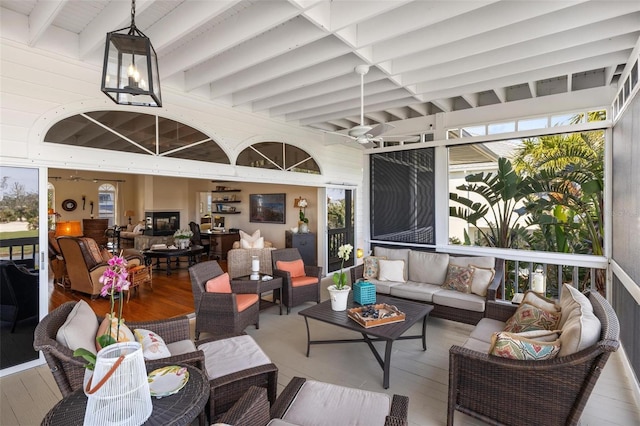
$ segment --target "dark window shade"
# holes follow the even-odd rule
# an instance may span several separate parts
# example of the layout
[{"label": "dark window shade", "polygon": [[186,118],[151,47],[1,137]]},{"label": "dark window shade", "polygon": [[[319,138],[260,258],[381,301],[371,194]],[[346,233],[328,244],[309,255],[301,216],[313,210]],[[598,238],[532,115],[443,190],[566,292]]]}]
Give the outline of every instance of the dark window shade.
[{"label": "dark window shade", "polygon": [[428,244],[435,244],[435,216],[434,179],[434,148],[425,148],[423,149],[375,154],[370,156],[371,208],[371,239],[387,241]]}]

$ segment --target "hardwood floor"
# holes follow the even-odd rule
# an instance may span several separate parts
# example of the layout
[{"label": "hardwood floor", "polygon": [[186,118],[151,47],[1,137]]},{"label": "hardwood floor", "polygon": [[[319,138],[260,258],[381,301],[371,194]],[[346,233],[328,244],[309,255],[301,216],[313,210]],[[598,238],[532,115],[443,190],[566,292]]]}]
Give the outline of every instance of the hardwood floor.
[{"label": "hardwood floor", "polygon": [[[312,347],[310,357],[306,357],[306,330],[303,318],[296,313],[308,305],[293,308],[290,315],[278,315],[278,307],[272,307],[261,312],[260,330],[250,327],[246,330],[260,345],[279,368],[279,392],[295,375],[356,388],[391,394],[395,393],[410,396],[409,419],[411,426],[446,425],[446,409],[448,378],[448,350],[451,345],[462,343],[470,333],[472,326],[434,318],[429,319],[427,334],[428,351],[422,352],[418,341],[399,341],[394,344],[389,390],[382,389],[382,370],[365,344],[317,345]],[[1,398],[0,425],[38,425],[48,410],[60,399],[60,394],[46,365],[0,379]],[[582,425],[640,425],[640,402],[635,401],[631,379],[625,375],[620,351],[610,358],[582,416]],[[142,291],[125,306],[126,318],[134,320],[185,314],[193,311],[187,270],[181,270],[167,279],[154,274],[154,291]],[[354,338],[353,333],[330,325],[311,321],[311,332],[314,339],[335,338]],[[483,425],[484,423],[456,412],[455,425]],[[98,313],[102,309],[108,309],[108,300],[96,300],[90,303]],[[67,293],[60,295],[53,291],[51,296],[59,303],[65,299],[79,296]],[[322,299],[329,298],[325,289],[330,280],[324,279]],[[508,407],[509,395],[504,395],[505,407]]]}]

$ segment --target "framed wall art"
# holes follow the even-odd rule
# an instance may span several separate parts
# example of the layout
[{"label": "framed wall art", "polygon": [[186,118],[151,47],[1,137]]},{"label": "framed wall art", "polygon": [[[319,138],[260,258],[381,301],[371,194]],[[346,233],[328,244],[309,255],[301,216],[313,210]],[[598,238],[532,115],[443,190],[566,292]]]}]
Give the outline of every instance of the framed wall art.
[{"label": "framed wall art", "polygon": [[250,194],[250,222],[286,224],[286,193],[279,193],[277,194]]}]

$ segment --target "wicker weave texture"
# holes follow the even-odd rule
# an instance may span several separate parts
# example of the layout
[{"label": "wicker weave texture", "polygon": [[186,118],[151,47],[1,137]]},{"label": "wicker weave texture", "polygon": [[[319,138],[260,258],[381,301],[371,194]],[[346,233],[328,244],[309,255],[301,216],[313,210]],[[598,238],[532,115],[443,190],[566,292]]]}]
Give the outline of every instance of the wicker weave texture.
[{"label": "wicker weave texture", "polygon": [[311,277],[318,277],[318,284],[311,284],[297,287],[293,287],[291,281],[291,277],[289,272],[277,269],[276,264],[279,261],[286,261],[303,260],[297,248],[276,249],[271,253],[273,270],[273,275],[283,278],[282,293],[282,301],[287,308],[287,314],[289,314],[291,308],[299,305],[307,301],[320,302],[320,283],[322,276],[322,267],[305,265],[305,275]]}]

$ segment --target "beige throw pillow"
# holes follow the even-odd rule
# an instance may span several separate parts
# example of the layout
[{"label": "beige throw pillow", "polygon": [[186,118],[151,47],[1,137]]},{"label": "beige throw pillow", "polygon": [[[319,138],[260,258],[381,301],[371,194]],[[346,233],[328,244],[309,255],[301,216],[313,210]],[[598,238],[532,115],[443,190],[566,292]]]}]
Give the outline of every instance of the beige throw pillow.
[{"label": "beige throw pillow", "polygon": [[474,269],[474,272],[471,287],[471,292],[482,297],[486,297],[487,293],[487,289],[493,280],[495,275],[495,270],[492,268],[484,268],[478,267],[474,265],[469,266]]},{"label": "beige throw pillow", "polygon": [[61,344],[72,350],[83,348],[95,354],[97,353],[95,343],[95,339],[99,324],[96,316],[93,310],[84,300],[80,300],[70,312],[64,323],[58,330],[56,337],[56,341]]},{"label": "beige throw pillow", "polygon": [[405,262],[402,260],[389,260],[379,259],[379,265],[378,280],[383,281],[402,282],[406,282],[404,274],[404,266]]}]

